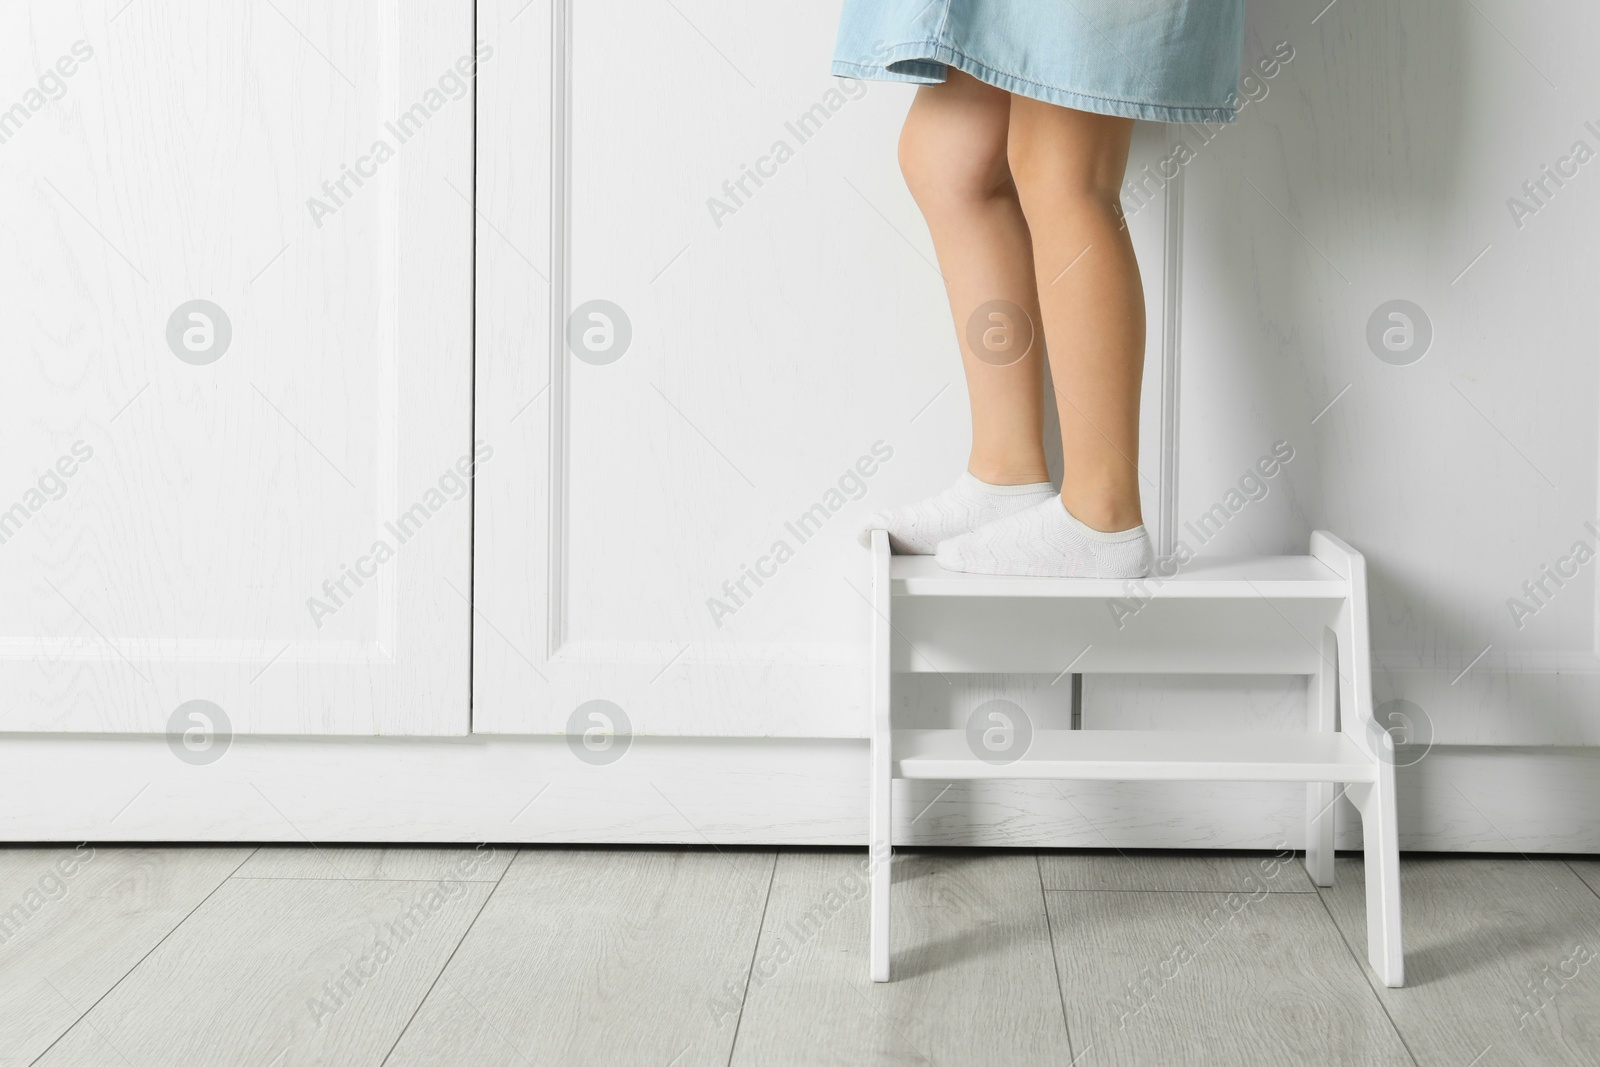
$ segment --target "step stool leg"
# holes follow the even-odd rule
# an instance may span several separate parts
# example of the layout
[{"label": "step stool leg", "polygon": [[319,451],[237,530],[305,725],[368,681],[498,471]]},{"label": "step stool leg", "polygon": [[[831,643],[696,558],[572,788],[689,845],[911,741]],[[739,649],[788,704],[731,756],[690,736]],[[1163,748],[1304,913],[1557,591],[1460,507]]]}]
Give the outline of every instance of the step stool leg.
[{"label": "step stool leg", "polygon": [[871,747],[872,776],[870,804],[870,957],[871,980],[884,983],[890,979],[890,911],[892,876],[892,810],[891,806],[892,782],[888,773],[888,742],[873,740]]},{"label": "step stool leg", "polygon": [[[1307,783],[1307,813],[1305,867],[1313,883],[1319,886],[1332,886],[1334,882],[1334,807],[1339,793],[1335,783]],[[1337,640],[1333,630],[1325,627],[1322,634],[1320,667],[1309,681],[1310,718],[1309,729],[1314,732],[1331,733],[1337,730],[1336,700],[1337,686]]]},{"label": "step stool leg", "polygon": [[1345,791],[1361,811],[1364,846],[1366,916],[1369,963],[1381,982],[1387,987],[1396,988],[1404,984],[1404,965],[1401,934],[1400,888],[1397,831],[1392,764],[1386,762],[1380,770],[1380,780],[1375,783],[1350,784]]},{"label": "step stool leg", "polygon": [[1312,553],[1342,572],[1349,580],[1349,594],[1337,622],[1340,728],[1374,759],[1376,781],[1346,784],[1345,793],[1357,807],[1362,817],[1368,956],[1373,971],[1386,987],[1400,987],[1404,980],[1396,798],[1394,772],[1396,759],[1392,735],[1376,726],[1373,719],[1371,653],[1365,561],[1361,555],[1331,535],[1321,531],[1313,534]]},{"label": "step stool leg", "polygon": [[1370,812],[1364,816],[1364,829],[1371,825],[1372,831],[1365,839],[1365,861],[1367,868],[1368,949],[1371,964],[1385,986],[1395,988],[1404,984],[1404,963],[1401,935],[1400,880],[1398,850],[1397,817],[1393,768],[1393,753],[1391,748],[1389,761],[1382,765],[1379,781],[1372,790],[1369,802]]},{"label": "step stool leg", "polygon": [[872,668],[871,726],[869,754],[869,862],[870,866],[869,941],[870,977],[875,982],[887,982],[890,977],[890,913],[892,878],[892,778],[893,772],[891,698],[891,625],[890,552],[886,531],[874,531],[871,540],[872,570]]}]

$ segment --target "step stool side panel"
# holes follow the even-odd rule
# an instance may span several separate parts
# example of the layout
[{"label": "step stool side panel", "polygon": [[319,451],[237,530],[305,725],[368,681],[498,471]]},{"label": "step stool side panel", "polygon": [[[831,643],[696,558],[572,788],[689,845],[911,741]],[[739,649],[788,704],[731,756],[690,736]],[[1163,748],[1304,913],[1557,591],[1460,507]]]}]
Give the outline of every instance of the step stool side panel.
[{"label": "step stool side panel", "polygon": [[[1389,988],[1403,985],[1403,958],[1397,824],[1394,778],[1395,754],[1393,738],[1374,721],[1372,701],[1372,662],[1365,558],[1331,535],[1318,531],[1329,553],[1342,557],[1351,590],[1337,626],[1340,728],[1376,762],[1377,778],[1373,783],[1350,784],[1345,790],[1362,814],[1369,962],[1378,978]],[[1313,552],[1318,546],[1318,535],[1313,536]],[[1329,567],[1339,567],[1327,559]]]},{"label": "step stool side panel", "polygon": [[1337,536],[1326,530],[1315,530],[1310,536],[1310,554],[1348,581],[1352,575],[1353,563],[1362,558],[1358,552]]}]

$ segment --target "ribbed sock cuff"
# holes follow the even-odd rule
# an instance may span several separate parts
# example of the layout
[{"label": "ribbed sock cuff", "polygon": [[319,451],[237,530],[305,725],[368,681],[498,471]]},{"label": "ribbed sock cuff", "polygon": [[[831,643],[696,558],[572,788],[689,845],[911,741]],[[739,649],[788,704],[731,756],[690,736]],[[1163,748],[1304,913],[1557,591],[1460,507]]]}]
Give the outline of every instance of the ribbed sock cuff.
[{"label": "ribbed sock cuff", "polygon": [[1081,522],[1066,509],[1063,502],[1062,511],[1073,528],[1087,539],[1103,543],[1120,543],[1136,540],[1146,535],[1142,524],[1124,531],[1106,532],[1094,529]]},{"label": "ribbed sock cuff", "polygon": [[963,481],[972,488],[993,495],[1016,495],[1035,494],[1041,492],[1054,492],[1054,485],[1049,482],[1032,483],[1021,485],[995,485],[984,481],[968,472],[963,472]]}]

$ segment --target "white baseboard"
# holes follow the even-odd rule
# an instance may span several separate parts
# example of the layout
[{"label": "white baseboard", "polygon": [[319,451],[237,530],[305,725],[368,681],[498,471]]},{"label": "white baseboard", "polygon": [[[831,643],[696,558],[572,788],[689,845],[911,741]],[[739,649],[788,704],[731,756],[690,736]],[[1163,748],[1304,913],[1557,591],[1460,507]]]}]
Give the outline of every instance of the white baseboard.
[{"label": "white baseboard", "polygon": [[[193,767],[176,757],[163,737],[10,735],[0,740],[0,841],[521,842],[864,846],[866,833],[865,742],[853,740],[637,738],[618,762],[598,767],[579,761],[562,738],[366,739],[236,738],[220,761]],[[1268,849],[1303,846],[1304,794],[1301,785],[1177,783],[955,783],[897,782],[897,845]],[[1413,765],[1398,768],[1401,848],[1415,850],[1545,853],[1600,853],[1600,748],[1501,748],[1438,746]],[[1359,820],[1341,800],[1338,847],[1359,847]]]}]

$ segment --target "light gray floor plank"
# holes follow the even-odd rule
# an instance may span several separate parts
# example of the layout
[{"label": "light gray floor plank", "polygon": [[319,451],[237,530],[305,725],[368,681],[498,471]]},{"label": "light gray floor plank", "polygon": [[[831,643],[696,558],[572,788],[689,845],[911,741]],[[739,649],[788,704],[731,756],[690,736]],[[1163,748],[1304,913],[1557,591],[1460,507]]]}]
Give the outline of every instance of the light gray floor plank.
[{"label": "light gray floor plank", "polygon": [[465,881],[498,881],[516,852],[511,847],[356,847],[329,845],[307,847],[270,845],[261,847],[234,876],[241,878],[322,878],[345,879],[434,880],[449,878]]},{"label": "light gray floor plank", "polygon": [[[1362,863],[1341,857],[1335,889],[1310,892],[1299,858],[1157,853],[903,853],[897,862],[894,983],[867,981],[864,852],[772,853],[617,849],[535,849],[511,864],[499,889],[492,881],[513,852],[409,848],[280,849],[248,859],[251,849],[103,848],[61,870],[72,849],[0,849],[0,1063],[170,1065],[380,1064],[429,1064],[738,1063],[1069,1063],[1056,971],[1065,987],[1076,1064],[1408,1063],[1392,1024],[1423,1067],[1596,1063],[1600,1032],[1600,861],[1410,855],[1402,862],[1408,987],[1382,990],[1366,968]],[[402,944],[387,927],[433,891],[447,895]],[[339,993],[327,986],[384,941],[393,956]],[[1228,923],[1225,888],[1269,890]]]},{"label": "light gray floor plank", "polygon": [[893,981],[879,984],[869,980],[866,852],[786,852],[780,857],[735,1046],[733,1063],[761,1067],[797,1064],[1067,1064],[1070,1054],[1036,861],[1031,854],[904,853],[897,855],[892,905]]},{"label": "light gray floor plank", "polygon": [[1109,891],[1050,892],[1046,894],[1074,1046],[1080,1065],[1224,1064],[1230,1066],[1299,1064],[1410,1065],[1410,1058],[1319,899],[1313,894],[1261,892],[1253,899],[1243,894]]},{"label": "light gray floor plank", "polygon": [[1213,855],[1189,851],[1167,852],[1051,852],[1040,853],[1039,860],[1045,890],[1107,890],[1256,892],[1315,892],[1315,888],[1299,858],[1267,853],[1244,855]]},{"label": "light gray floor plank", "polygon": [[1600,897],[1600,860],[1594,859],[1573,859],[1568,861],[1569,865],[1575,872],[1589,887],[1595,893]]},{"label": "light gray floor plank", "polygon": [[0,1045],[0,1067],[31,1063],[189,914],[249,856],[251,848],[177,848],[139,849],[86,846],[79,848],[12,848],[0,850]]},{"label": "light gray floor plank", "polygon": [[538,848],[521,851],[504,876],[494,896],[387,1061],[386,1067],[532,1065],[640,1064],[679,1067],[726,1063],[735,1028],[713,1014],[729,983],[742,991],[750,964],[771,879],[774,853],[749,851]]},{"label": "light gray floor plank", "polygon": [[43,1067],[126,1065],[137,1067],[203,1064],[209,1067],[332,1064],[348,1067],[381,1062],[494,887],[492,883],[297,879],[237,879],[222,886],[38,1062]]},{"label": "light gray floor plank", "polygon": [[[1401,862],[1406,987],[1390,990],[1372,983],[1419,1064],[1429,1067],[1595,1064],[1600,1061],[1600,901],[1563,861],[1510,857],[1412,856]],[[1365,955],[1365,903],[1360,859],[1338,859],[1335,887],[1321,891],[1336,921],[1358,954]]]}]

